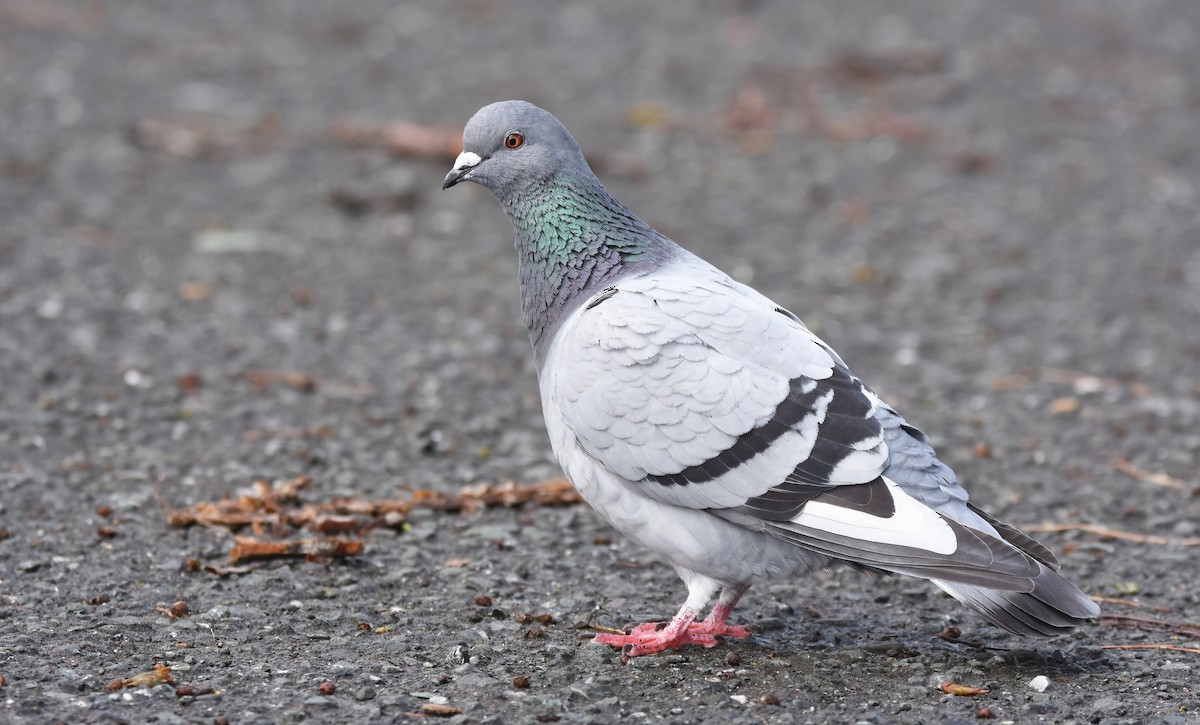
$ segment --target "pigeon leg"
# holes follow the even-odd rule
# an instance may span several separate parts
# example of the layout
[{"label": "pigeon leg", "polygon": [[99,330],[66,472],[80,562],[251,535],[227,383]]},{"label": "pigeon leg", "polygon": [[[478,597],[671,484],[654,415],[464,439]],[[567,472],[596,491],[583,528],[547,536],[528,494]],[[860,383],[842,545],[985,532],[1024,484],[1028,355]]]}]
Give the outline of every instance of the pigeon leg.
[{"label": "pigeon leg", "polygon": [[732,587],[727,587],[722,590],[717,602],[707,618],[699,624],[692,624],[689,628],[689,634],[741,638],[749,637],[749,633],[744,627],[726,624],[728,618],[748,586],[741,585]]},{"label": "pigeon leg", "polygon": [[697,606],[693,605],[691,596],[670,623],[660,629],[660,623],[646,623],[639,625],[626,635],[602,633],[593,638],[592,642],[619,647],[627,647],[626,654],[636,656],[677,649],[690,644],[711,648],[718,644],[717,636],[745,638],[750,634],[743,627],[726,625],[726,621],[746,587],[724,589],[716,606],[703,622],[695,622]]},{"label": "pigeon leg", "polygon": [[[697,612],[686,603],[666,627],[659,629],[661,623],[651,622],[638,625],[628,634],[600,633],[593,638],[592,642],[618,647],[627,648],[626,655],[637,656],[656,653],[671,649],[675,649],[692,642],[688,636],[688,629],[693,623]],[[703,645],[709,647],[716,645],[716,639],[709,635],[710,642]]]}]

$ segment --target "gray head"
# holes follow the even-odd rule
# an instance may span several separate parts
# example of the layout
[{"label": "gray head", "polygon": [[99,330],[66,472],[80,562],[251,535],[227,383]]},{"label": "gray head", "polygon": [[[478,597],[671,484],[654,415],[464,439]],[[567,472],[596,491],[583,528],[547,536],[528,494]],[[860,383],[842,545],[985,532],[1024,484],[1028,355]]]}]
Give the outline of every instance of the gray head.
[{"label": "gray head", "polygon": [[470,120],[464,130],[463,149],[444,181],[443,190],[463,181],[472,181],[485,187],[502,203],[532,183],[544,180],[565,168],[588,169],[577,144],[565,127],[550,113],[528,102],[514,100],[490,104],[479,110]]},{"label": "gray head", "polygon": [[553,336],[564,316],[606,286],[668,260],[678,248],[623,207],[602,186],[587,165],[578,146],[563,125],[549,113],[525,101],[506,101],[485,106],[472,117],[464,130],[463,149],[445,179],[443,189],[464,181],[476,182],[489,190],[505,209],[514,228],[522,295],[522,307],[539,366],[544,362]]}]

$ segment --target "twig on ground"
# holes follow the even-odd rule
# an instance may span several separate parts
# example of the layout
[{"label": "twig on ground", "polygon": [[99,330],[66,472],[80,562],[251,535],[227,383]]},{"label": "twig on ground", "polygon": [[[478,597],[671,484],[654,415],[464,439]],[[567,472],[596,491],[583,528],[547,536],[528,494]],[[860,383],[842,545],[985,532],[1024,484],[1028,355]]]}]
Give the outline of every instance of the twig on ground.
[{"label": "twig on ground", "polygon": [[1124,615],[1108,615],[1102,614],[1099,619],[1102,625],[1131,627],[1142,630],[1164,632],[1187,638],[1200,638],[1200,624],[1166,621],[1154,619]]},{"label": "twig on ground", "polygon": [[1117,539],[1136,543],[1185,547],[1200,546],[1200,537],[1175,538],[1134,533],[1081,522],[1065,522],[1061,523],[1047,522],[1045,523],[1024,525],[1019,528],[1027,532],[1056,533],[1071,531],[1081,531],[1098,535],[1103,538]]},{"label": "twig on ground", "polygon": [[305,392],[313,392],[317,389],[318,381],[314,376],[300,371],[282,370],[265,370],[252,368],[232,377],[244,378],[251,386],[255,393],[262,393],[274,384],[280,384],[292,387]]},{"label": "twig on ground", "polygon": [[950,643],[964,645],[979,650],[986,649],[986,646],[980,643],[962,639],[961,636],[961,631],[958,627],[948,626],[939,632],[936,636],[941,639]]},{"label": "twig on ground", "polygon": [[1132,600],[1105,596],[1103,595],[1089,595],[1094,602],[1101,603],[1115,604],[1133,607],[1144,607],[1152,610],[1158,612],[1166,613],[1171,611],[1170,608],[1152,605],[1148,605],[1138,602]]},{"label": "twig on ground", "polygon": [[1178,645],[1163,643],[1157,644],[1129,644],[1107,645],[1100,645],[1100,649],[1129,650],[1145,650],[1149,649],[1158,650],[1176,651],[1194,654],[1200,654],[1200,648],[1183,647]]},{"label": "twig on ground", "polygon": [[1124,458],[1116,458],[1112,464],[1115,469],[1137,480],[1176,490],[1200,492],[1200,485],[1188,483],[1161,472],[1151,472],[1140,468]]}]

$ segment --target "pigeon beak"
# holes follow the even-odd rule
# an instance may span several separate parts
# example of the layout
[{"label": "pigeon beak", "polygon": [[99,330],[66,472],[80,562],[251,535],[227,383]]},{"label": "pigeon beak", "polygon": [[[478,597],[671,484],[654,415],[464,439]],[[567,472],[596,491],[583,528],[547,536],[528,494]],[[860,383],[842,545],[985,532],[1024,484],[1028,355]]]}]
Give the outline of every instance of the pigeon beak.
[{"label": "pigeon beak", "polygon": [[453,167],[446,177],[442,186],[443,190],[447,189],[455,185],[461,181],[470,180],[469,173],[479,165],[484,159],[477,154],[469,151],[463,151],[456,159]]}]

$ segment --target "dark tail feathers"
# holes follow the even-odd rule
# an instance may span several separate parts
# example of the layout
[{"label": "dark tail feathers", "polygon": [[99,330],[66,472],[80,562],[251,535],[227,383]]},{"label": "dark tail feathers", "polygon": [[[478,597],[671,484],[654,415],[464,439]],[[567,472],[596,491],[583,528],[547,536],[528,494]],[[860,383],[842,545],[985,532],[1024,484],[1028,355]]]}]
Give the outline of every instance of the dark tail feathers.
[{"label": "dark tail feathers", "polygon": [[1036,579],[1033,591],[1028,593],[992,589],[953,582],[931,580],[939,587],[998,626],[1015,634],[1030,636],[1054,636],[1067,633],[1087,620],[1096,618],[1100,612],[1099,606],[1074,585],[1051,569],[1044,566]]}]

